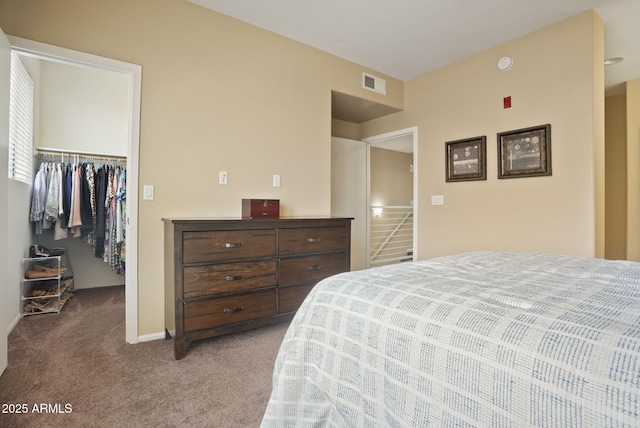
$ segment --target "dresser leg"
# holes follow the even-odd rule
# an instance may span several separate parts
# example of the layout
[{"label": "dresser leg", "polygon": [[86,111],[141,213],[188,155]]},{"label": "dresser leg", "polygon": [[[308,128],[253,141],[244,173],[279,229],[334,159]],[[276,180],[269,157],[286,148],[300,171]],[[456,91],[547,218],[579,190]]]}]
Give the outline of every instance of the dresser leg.
[{"label": "dresser leg", "polygon": [[174,339],[174,358],[177,360],[184,358],[185,354],[185,344],[184,340]]}]

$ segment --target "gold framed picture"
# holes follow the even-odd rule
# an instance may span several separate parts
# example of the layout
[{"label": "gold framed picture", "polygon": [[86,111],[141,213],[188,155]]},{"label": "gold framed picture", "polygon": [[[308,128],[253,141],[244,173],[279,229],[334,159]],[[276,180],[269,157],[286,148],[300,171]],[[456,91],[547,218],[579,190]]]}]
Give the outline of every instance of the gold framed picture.
[{"label": "gold framed picture", "polygon": [[498,144],[498,178],[513,178],[539,176],[548,176],[552,175],[551,163],[551,124],[543,125],[499,133],[497,134]]},{"label": "gold framed picture", "polygon": [[446,149],[446,182],[464,181],[486,180],[486,136],[481,136],[467,139],[451,141],[445,143]]}]

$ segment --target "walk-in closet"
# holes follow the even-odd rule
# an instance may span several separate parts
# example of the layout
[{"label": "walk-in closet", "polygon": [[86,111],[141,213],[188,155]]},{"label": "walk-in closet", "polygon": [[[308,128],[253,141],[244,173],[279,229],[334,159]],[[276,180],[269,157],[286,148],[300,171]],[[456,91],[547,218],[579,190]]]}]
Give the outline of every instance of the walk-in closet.
[{"label": "walk-in closet", "polygon": [[127,247],[126,192],[130,113],[130,81],[127,75],[103,69],[30,55],[20,54],[19,58],[33,81],[34,93],[34,134],[33,181],[30,187],[29,205],[24,221],[29,223],[32,243],[46,249],[64,248],[65,261],[73,272],[73,288],[77,289],[125,285]]}]

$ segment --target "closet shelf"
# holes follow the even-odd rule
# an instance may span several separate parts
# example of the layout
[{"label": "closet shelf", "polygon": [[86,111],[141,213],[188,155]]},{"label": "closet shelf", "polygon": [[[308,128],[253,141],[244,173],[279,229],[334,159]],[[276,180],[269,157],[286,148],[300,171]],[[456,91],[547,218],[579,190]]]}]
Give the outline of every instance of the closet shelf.
[{"label": "closet shelf", "polygon": [[63,155],[69,157],[76,157],[92,159],[107,160],[111,160],[126,161],[127,157],[123,156],[108,154],[98,153],[79,151],[72,151],[53,148],[41,148],[39,147],[34,149],[38,155],[47,156],[58,156]]}]

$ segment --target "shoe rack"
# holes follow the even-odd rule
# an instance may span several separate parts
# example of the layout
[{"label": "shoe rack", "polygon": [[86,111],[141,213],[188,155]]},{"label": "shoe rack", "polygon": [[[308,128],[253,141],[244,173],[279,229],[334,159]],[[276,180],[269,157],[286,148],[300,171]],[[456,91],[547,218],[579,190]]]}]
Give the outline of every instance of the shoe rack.
[{"label": "shoe rack", "polygon": [[72,295],[73,285],[73,273],[67,256],[64,254],[59,256],[41,257],[30,257],[22,260],[22,278],[21,289],[22,311],[23,316],[48,313],[58,313]]}]

